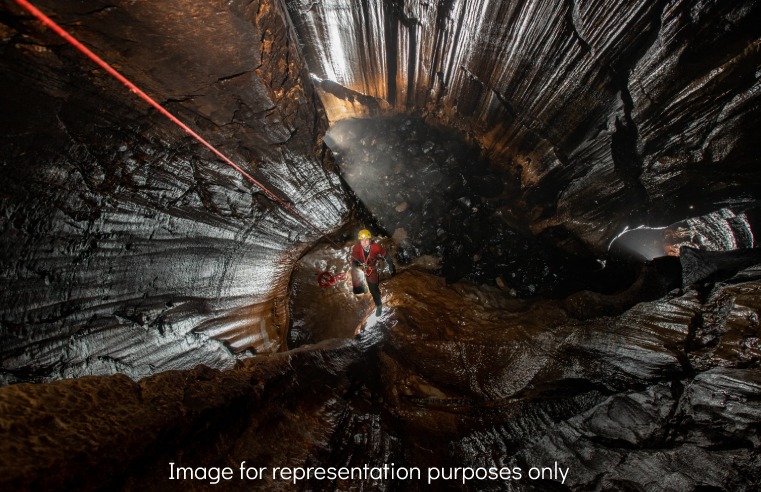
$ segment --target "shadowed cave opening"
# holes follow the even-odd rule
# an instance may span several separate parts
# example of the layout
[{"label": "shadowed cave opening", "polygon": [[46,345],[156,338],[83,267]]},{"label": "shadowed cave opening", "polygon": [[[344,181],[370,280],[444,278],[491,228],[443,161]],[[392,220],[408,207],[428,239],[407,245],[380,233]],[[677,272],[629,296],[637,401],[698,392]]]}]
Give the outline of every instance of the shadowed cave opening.
[{"label": "shadowed cave opening", "polygon": [[[348,195],[354,200],[354,217],[339,236],[345,246],[342,250],[322,242],[304,255],[294,269],[289,290],[290,325],[287,338],[289,349],[335,337],[347,337],[356,334],[369,316],[368,296],[354,296],[349,292],[350,268],[348,252],[356,240],[357,231],[369,226],[378,241],[388,250],[398,268],[428,272],[445,278],[448,283],[466,281],[473,284],[494,286],[514,297],[562,297],[582,288],[610,291],[625,288],[631,279],[624,276],[598,275],[601,265],[590,256],[580,257],[562,251],[550,240],[532,235],[526,222],[516,213],[519,182],[481,156],[482,151],[455,130],[429,124],[422,117],[400,115],[387,117],[345,119],[332,124],[323,140],[332,153]],[[318,286],[315,278],[328,273],[341,279],[336,285]],[[390,277],[387,269],[381,268],[381,279]],[[388,305],[389,295],[384,295],[384,304]]]},{"label": "shadowed cave opening", "polygon": [[477,146],[468,143],[456,131],[427,124],[422,118],[398,117],[343,120],[334,124],[326,134],[325,141],[335,154],[343,179],[355,197],[381,229],[379,233],[392,238],[396,246],[396,257],[402,265],[412,263],[424,256],[431,257],[441,267],[433,270],[451,282],[464,279],[479,283],[498,284],[517,295],[558,294],[573,288],[569,285],[596,266],[561,252],[552,242],[531,235],[527,223],[514,210],[518,197],[519,179],[490,164]]},{"label": "shadowed cave opening", "polygon": [[[659,257],[678,256],[680,245],[726,250],[753,246],[752,232],[743,215],[735,219],[740,244],[718,244],[696,240],[694,228],[685,222],[657,229],[641,228],[624,232],[612,241],[607,255],[600,259],[591,253],[573,254],[558,248],[556,239],[549,234],[533,235],[519,198],[520,178],[490,163],[478,146],[466,140],[458,130],[427,123],[421,116],[400,115],[383,117],[342,119],[330,126],[324,139],[340,172],[343,184],[354,203],[353,218],[338,235],[344,249],[321,243],[306,253],[295,266],[289,288],[290,324],[286,341],[289,349],[335,337],[352,337],[369,320],[373,325],[369,295],[355,296],[350,293],[350,263],[347,256],[358,230],[369,227],[379,243],[388,250],[398,268],[426,272],[445,278],[447,283],[466,282],[480,288],[497,288],[510,297],[566,298],[579,290],[611,296],[627,290],[640,276],[646,276],[648,288],[638,288],[626,305],[652,299],[678,285],[678,260],[663,258],[653,267],[646,264]],[[320,285],[320,275],[329,275],[336,285]],[[381,280],[387,280],[391,275],[381,267]],[[391,296],[383,295],[386,306]],[[674,237],[684,235],[681,243]]]}]

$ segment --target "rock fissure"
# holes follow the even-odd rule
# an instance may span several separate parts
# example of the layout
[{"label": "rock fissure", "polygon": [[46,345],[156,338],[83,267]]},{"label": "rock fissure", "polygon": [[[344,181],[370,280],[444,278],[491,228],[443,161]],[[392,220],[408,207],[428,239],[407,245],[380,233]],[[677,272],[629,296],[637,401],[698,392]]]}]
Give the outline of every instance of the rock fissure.
[{"label": "rock fissure", "polygon": [[591,46],[579,32],[579,29],[577,28],[578,18],[577,6],[575,0],[566,0],[566,21],[575,38],[584,48],[584,49],[589,55],[594,56],[594,51]]}]

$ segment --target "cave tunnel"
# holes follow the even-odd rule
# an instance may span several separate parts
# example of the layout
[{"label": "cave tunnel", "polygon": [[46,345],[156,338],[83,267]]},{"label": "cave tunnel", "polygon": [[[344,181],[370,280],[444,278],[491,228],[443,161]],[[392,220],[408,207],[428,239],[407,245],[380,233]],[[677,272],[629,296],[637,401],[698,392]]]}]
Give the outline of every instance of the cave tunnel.
[{"label": "cave tunnel", "polygon": [[[3,490],[758,490],[761,486],[761,298],[759,120],[761,97],[761,1],[660,0],[235,0],[89,1],[35,0],[36,6],[252,177],[248,179],[36,19],[19,1],[2,0],[0,27],[2,313],[0,320],[0,480]],[[348,251],[366,227],[396,263],[396,273],[381,272],[382,311],[376,317],[370,297],[351,293]]]}]

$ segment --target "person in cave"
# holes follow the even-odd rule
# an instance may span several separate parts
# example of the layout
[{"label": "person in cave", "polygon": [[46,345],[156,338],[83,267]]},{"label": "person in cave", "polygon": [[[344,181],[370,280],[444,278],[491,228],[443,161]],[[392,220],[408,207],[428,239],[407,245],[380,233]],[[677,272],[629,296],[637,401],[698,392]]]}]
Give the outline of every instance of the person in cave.
[{"label": "person in cave", "polygon": [[[371,294],[376,307],[376,316],[380,316],[382,311],[382,303],[379,286],[379,279],[378,262],[379,258],[384,259],[387,264],[391,274],[395,274],[395,266],[391,258],[391,256],[381,244],[371,241],[371,234],[369,230],[363,229],[358,234],[358,238],[359,242],[354,245],[351,251],[352,275],[353,290],[354,294],[362,294],[367,293],[368,289]],[[360,274],[364,271],[364,275]]]}]

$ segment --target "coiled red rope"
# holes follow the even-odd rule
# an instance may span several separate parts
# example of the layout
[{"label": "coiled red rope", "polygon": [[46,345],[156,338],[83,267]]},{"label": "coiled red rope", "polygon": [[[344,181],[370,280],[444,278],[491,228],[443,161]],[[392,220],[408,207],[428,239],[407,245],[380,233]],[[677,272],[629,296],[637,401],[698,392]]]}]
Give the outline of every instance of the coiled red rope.
[{"label": "coiled red rope", "polygon": [[325,288],[336,285],[339,282],[346,279],[346,273],[339,273],[334,275],[328,271],[324,271],[317,274],[317,282],[320,287]]},{"label": "coiled red rope", "polygon": [[85,46],[55,22],[26,0],[15,0],[18,4],[45,25],[89,58],[124,85],[131,91],[185,131],[226,163],[235,169],[283,207],[297,217],[321,236],[326,238],[330,242],[338,246],[310,221],[262,184],[185,124],[124,76]]}]

